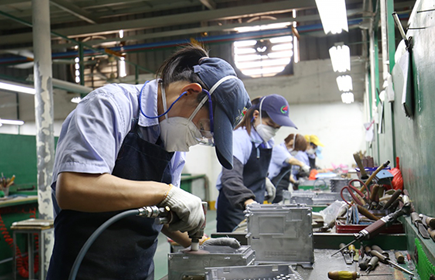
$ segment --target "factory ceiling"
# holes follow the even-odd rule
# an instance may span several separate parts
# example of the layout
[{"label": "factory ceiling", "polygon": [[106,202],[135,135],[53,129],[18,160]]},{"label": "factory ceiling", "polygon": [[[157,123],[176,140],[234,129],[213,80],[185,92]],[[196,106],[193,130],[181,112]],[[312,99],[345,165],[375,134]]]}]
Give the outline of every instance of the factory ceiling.
[{"label": "factory ceiling", "polygon": [[[99,57],[98,50],[104,50],[104,55],[116,55],[121,51],[126,55],[126,59],[153,73],[165,55],[161,51],[192,40],[202,40],[206,44],[218,44],[231,43],[232,37],[225,37],[235,32],[236,28],[264,24],[297,21],[297,28],[290,31],[299,35],[301,52],[299,60],[304,61],[329,58],[328,48],[336,42],[340,41],[353,46],[350,51],[354,62],[364,66],[368,43],[367,38],[361,35],[362,31],[370,29],[372,22],[379,10],[379,0],[346,0],[349,28],[349,32],[333,36],[324,34],[316,5],[315,0],[127,0],[50,0],[50,21],[52,37],[51,45],[54,66],[59,65],[72,64],[77,52],[76,46],[80,43],[84,43],[89,52],[88,56]],[[24,78],[31,74],[33,54],[32,3],[37,1],[23,0],[0,0],[0,78]],[[405,23],[415,1],[395,1],[394,8]],[[96,80],[98,76],[108,78],[104,70],[92,75]],[[124,37],[120,38],[120,30],[124,31]],[[147,52],[146,57],[141,57],[141,52]],[[86,87],[99,85],[86,83]],[[58,71],[53,71],[55,79]]]}]

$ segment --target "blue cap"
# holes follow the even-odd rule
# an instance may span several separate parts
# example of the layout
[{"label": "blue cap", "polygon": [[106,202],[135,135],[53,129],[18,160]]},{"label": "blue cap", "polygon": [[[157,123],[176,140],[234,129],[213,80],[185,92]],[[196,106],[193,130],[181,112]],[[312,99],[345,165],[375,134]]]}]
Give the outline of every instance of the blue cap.
[{"label": "blue cap", "polygon": [[200,60],[198,65],[193,66],[195,74],[196,72],[216,101],[214,108],[214,142],[218,159],[222,166],[228,169],[232,169],[233,165],[233,140],[232,133],[239,120],[245,108],[249,108],[251,105],[249,96],[242,81],[238,79],[232,66],[224,60],[219,58],[209,58],[208,57]]},{"label": "blue cap", "polygon": [[276,94],[270,94],[272,95],[265,96],[261,98],[259,108],[261,111],[265,111],[272,120],[275,123],[280,126],[284,126],[293,127],[297,129],[296,125],[293,123],[289,117],[289,105],[286,99],[280,95]]}]

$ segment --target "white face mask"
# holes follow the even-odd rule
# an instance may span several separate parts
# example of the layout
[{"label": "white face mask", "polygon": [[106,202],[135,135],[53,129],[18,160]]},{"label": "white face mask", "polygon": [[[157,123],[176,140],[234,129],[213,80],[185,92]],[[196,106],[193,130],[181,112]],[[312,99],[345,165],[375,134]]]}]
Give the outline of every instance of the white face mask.
[{"label": "white face mask", "polygon": [[310,155],[314,155],[315,153],[314,149],[310,148],[306,150],[306,153]]},{"label": "white face mask", "polygon": [[165,146],[165,149],[170,152],[179,151],[185,152],[189,151],[189,147],[199,144],[199,139],[203,138],[200,132],[193,122],[188,119],[180,117],[173,117],[171,118],[167,118],[160,123],[161,134],[161,138]]},{"label": "white face mask", "polygon": [[[203,138],[202,137],[201,133],[194,123],[191,121],[198,111],[195,111],[188,119],[181,117],[174,117],[168,118],[166,114],[164,119],[161,123],[160,121],[161,139],[164,143],[165,149],[169,152],[181,151],[185,152],[189,151],[189,147],[200,143],[199,139]],[[165,91],[162,86],[162,98],[164,110],[166,113],[167,108]]]},{"label": "white face mask", "polygon": [[298,151],[293,150],[289,153],[293,156],[296,156],[298,152]]},{"label": "white face mask", "polygon": [[276,128],[263,124],[262,119],[262,114],[261,112],[262,108],[262,104],[265,98],[263,98],[260,103],[259,109],[260,113],[260,124],[258,124],[255,128],[257,132],[263,140],[265,142],[267,142],[274,137],[279,129],[280,128]]},{"label": "white face mask", "polygon": [[270,126],[261,123],[255,127],[257,132],[263,140],[265,142],[267,142],[276,135],[276,133],[278,130],[278,128],[274,128]]}]

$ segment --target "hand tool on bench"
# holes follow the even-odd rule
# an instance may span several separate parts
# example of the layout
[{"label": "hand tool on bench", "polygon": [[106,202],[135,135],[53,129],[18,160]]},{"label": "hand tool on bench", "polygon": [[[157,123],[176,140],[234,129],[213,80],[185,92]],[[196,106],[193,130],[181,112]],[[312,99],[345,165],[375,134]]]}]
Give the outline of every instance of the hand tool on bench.
[{"label": "hand tool on bench", "polygon": [[350,245],[356,242],[357,241],[365,239],[369,239],[378,234],[385,227],[393,223],[399,217],[406,214],[409,214],[410,203],[408,201],[398,210],[386,216],[385,216],[368,226],[363,229],[356,234],[355,235],[355,239],[346,246],[335,252],[332,256],[343,250]]},{"label": "hand tool on bench", "polygon": [[397,269],[409,274],[413,276],[414,276],[414,273],[404,268],[396,263],[392,262],[389,258],[375,250],[372,250],[371,253],[373,255],[376,257],[378,257],[381,262],[390,264],[392,266]]},{"label": "hand tool on bench", "polygon": [[427,227],[423,224],[422,220],[417,212],[413,212],[409,215],[411,216],[411,221],[418,230],[420,235],[424,238],[426,239],[430,239],[430,236]]},{"label": "hand tool on bench", "polygon": [[361,180],[365,180],[369,178],[368,174],[367,174],[363,165],[361,161],[361,159],[358,153],[354,153],[353,156],[356,163],[360,170],[360,176]]}]

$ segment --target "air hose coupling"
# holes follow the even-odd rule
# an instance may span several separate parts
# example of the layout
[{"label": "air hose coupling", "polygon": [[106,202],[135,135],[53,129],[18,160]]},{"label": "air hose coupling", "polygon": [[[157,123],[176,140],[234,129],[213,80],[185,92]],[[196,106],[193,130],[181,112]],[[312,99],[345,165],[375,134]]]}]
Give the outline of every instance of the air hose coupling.
[{"label": "air hose coupling", "polygon": [[140,216],[146,218],[158,218],[159,223],[162,224],[167,224],[171,222],[172,222],[174,214],[171,212],[170,207],[166,206],[165,207],[149,206],[145,206],[138,209],[138,213],[137,216]]}]

